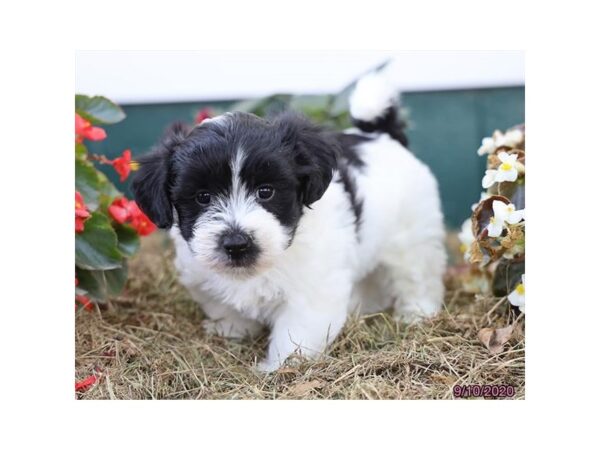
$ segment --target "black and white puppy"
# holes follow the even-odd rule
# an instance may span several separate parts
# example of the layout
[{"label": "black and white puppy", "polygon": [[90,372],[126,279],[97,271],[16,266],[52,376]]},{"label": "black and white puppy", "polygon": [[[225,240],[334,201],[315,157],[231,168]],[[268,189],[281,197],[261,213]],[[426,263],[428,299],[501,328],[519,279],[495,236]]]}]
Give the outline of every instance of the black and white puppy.
[{"label": "black and white puppy", "polygon": [[409,322],[436,314],[443,303],[442,277],[446,262],[443,220],[436,180],[428,168],[405,148],[406,141],[397,117],[396,91],[381,75],[371,74],[360,80],[351,98],[351,115],[357,128],[341,133],[326,132],[300,116],[287,113],[270,120],[237,111],[204,121],[190,131],[181,125],[174,126],[154,151],[143,158],[133,183],[135,198],[142,210],[161,228],[170,229],[176,248],[176,264],[181,281],[209,318],[203,325],[208,331],[235,338],[256,333],[266,324],[271,330],[268,352],[259,369],[266,371],[276,370],[294,352],[316,358],[338,335],[349,313],[358,310],[367,314],[393,306],[396,319]]}]

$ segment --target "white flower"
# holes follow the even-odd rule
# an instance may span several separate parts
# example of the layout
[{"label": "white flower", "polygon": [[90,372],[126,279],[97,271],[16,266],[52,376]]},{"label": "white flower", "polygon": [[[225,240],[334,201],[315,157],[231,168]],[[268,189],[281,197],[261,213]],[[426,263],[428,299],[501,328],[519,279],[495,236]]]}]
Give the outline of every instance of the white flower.
[{"label": "white flower", "polygon": [[498,200],[492,202],[492,207],[494,212],[494,216],[510,224],[515,224],[519,222],[524,219],[525,210],[516,210],[515,205],[511,203],[507,204]]},{"label": "white flower", "polygon": [[514,129],[509,131],[504,134],[501,134],[496,137],[495,142],[496,147],[505,146],[511,147],[515,147],[519,144],[523,142],[524,136],[523,132],[519,129]]},{"label": "white flower", "polygon": [[489,169],[485,171],[485,174],[482,180],[482,187],[486,189],[492,186],[496,181],[495,182],[496,175],[498,171],[496,170]]},{"label": "white flower", "polygon": [[509,155],[508,153],[504,152],[500,152],[498,156],[501,162],[501,164],[498,169],[495,180],[497,182],[509,181],[512,182],[516,181],[518,176],[518,172],[516,168],[516,162],[518,155],[516,154]]},{"label": "white flower", "polygon": [[511,304],[515,306],[519,307],[521,312],[525,313],[525,273],[522,276],[522,282],[518,284],[512,292],[508,295],[508,299]]},{"label": "white flower", "polygon": [[496,146],[494,138],[490,137],[486,137],[482,139],[482,142],[480,147],[477,151],[478,155],[490,154],[494,152],[496,148]]},{"label": "white flower", "polygon": [[498,237],[501,235],[504,228],[504,222],[494,216],[490,218],[490,221],[487,227],[489,237]]},{"label": "white flower", "polygon": [[519,129],[514,129],[504,133],[498,130],[495,130],[492,136],[483,138],[480,148],[477,151],[478,155],[492,154],[499,147],[505,146],[513,148],[524,141],[524,133]]},{"label": "white flower", "polygon": [[500,166],[496,169],[490,169],[486,170],[485,175],[482,180],[482,187],[487,189],[497,182],[503,182],[507,181],[512,182],[516,181],[518,177],[518,172],[516,167],[518,154],[514,154],[510,155],[505,152],[500,152],[498,156],[501,162]]},{"label": "white flower", "polygon": [[470,248],[475,239],[472,231],[471,222],[471,218],[465,220],[458,235],[458,237],[461,243],[460,249],[464,256],[465,261],[469,261],[470,257]]},{"label": "white flower", "polygon": [[494,214],[490,219],[490,223],[487,227],[489,237],[498,237],[501,235],[504,228],[504,223],[515,224],[524,219],[525,210],[516,210],[514,204],[505,204],[504,202],[497,200],[493,200],[492,207]]}]

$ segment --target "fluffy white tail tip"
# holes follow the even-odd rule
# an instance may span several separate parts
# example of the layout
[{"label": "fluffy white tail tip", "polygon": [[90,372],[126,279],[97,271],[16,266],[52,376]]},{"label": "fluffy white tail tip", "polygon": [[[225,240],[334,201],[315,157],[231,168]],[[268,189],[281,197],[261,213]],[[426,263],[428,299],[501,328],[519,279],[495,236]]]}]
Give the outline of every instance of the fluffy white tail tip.
[{"label": "fluffy white tail tip", "polygon": [[384,111],[395,104],[398,94],[398,89],[383,72],[373,72],[366,75],[358,81],[354,90],[350,97],[350,113],[353,118],[366,122],[370,122],[383,115]]}]

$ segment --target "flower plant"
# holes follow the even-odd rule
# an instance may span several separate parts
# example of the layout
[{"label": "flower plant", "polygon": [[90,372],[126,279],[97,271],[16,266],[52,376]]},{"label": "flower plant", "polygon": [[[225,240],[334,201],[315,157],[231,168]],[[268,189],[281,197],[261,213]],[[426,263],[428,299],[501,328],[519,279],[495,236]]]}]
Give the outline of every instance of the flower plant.
[{"label": "flower plant", "polygon": [[94,303],[103,303],[109,295],[116,295],[121,291],[127,278],[127,259],[136,253],[139,247],[139,236],[146,236],[157,228],[138,207],[135,202],[126,198],[96,166],[103,164],[111,165],[119,176],[120,182],[124,182],[135,168],[130,149],[124,150],[121,156],[112,160],[100,155],[90,153],[85,145],[86,141],[100,141],[106,138],[106,133],[102,126],[113,124],[125,119],[125,115],[120,107],[105,97],[76,95],[75,102],[75,291],[76,305],[86,309],[92,308]]},{"label": "flower plant", "polygon": [[462,254],[471,267],[468,273],[463,279],[463,287],[472,292],[506,296],[510,303],[524,313],[525,297],[524,277],[525,267],[525,127],[520,125],[503,132],[496,130],[491,137],[484,138],[477,154],[487,157],[487,169],[482,180],[482,187],[487,190],[482,193],[480,201],[473,206],[473,212],[470,218],[466,220],[459,234]]}]

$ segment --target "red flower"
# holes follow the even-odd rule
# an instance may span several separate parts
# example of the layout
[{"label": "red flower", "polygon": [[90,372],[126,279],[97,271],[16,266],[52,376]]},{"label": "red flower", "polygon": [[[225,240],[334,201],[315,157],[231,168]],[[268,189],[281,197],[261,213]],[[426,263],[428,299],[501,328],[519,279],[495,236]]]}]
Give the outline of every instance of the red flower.
[{"label": "red flower", "polygon": [[110,214],[114,220],[121,224],[129,221],[129,223],[136,231],[139,235],[144,236],[148,235],[155,231],[157,227],[153,224],[147,216],[140,210],[135,201],[126,199],[125,196],[114,200],[108,209]]},{"label": "red flower", "polygon": [[150,234],[156,230],[156,225],[140,210],[135,201],[131,201],[129,204],[131,223],[132,226],[137,232],[140,236],[146,236]]},{"label": "red flower", "polygon": [[204,108],[198,112],[195,118],[195,124],[199,124],[206,119],[209,118],[213,117],[214,114],[210,108]]},{"label": "red flower", "polygon": [[122,156],[117,158],[112,161],[112,165],[117,173],[120,175],[120,181],[123,182],[127,178],[130,173],[131,169],[131,149],[127,149],[123,152]]},{"label": "red flower", "polygon": [[98,381],[98,377],[95,375],[90,375],[89,377],[85,378],[85,379],[75,383],[75,391],[77,392],[81,392],[86,390],[96,383]]},{"label": "red flower", "polygon": [[94,141],[98,141],[102,140],[106,138],[106,133],[103,128],[97,127],[93,127],[90,122],[84,119],[76,113],[75,118],[75,126],[76,142],[81,143],[84,139],[88,139]]},{"label": "red flower", "polygon": [[113,218],[116,221],[120,224],[124,223],[129,219],[130,215],[128,207],[129,206],[129,202],[125,197],[121,197],[114,200],[110,206],[109,206],[108,210],[110,214]]},{"label": "red flower", "polygon": [[79,233],[84,232],[84,221],[90,217],[90,214],[84,202],[83,198],[80,193],[76,190],[75,197],[75,231]]},{"label": "red flower", "polygon": [[80,303],[84,309],[89,310],[93,310],[93,304],[87,296],[77,294],[75,297],[76,302]]}]

